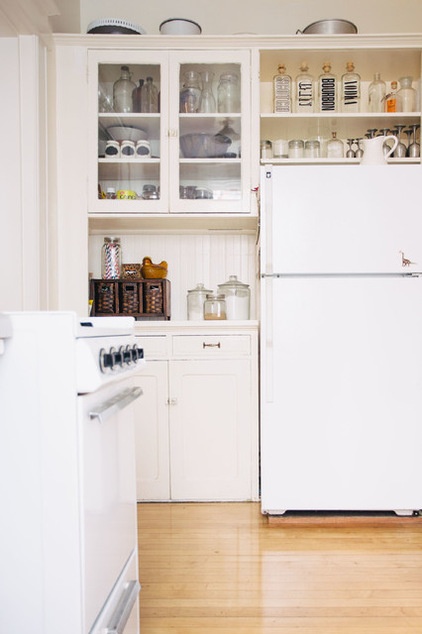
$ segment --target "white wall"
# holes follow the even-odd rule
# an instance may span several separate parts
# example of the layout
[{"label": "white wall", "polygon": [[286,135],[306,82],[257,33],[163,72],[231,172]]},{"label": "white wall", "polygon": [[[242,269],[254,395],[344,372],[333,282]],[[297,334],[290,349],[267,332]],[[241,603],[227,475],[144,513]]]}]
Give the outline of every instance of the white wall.
[{"label": "white wall", "polygon": [[35,310],[41,307],[46,290],[44,283],[42,250],[46,248],[43,232],[45,228],[45,192],[43,188],[45,173],[44,148],[40,147],[40,137],[44,131],[40,109],[42,98],[42,50],[36,36],[0,37],[0,58],[4,60],[2,80],[3,89],[0,104],[0,115],[3,123],[2,134],[2,150],[0,154],[0,188],[1,193],[0,214],[1,239],[0,256],[1,281],[0,286],[0,310]]},{"label": "white wall", "polygon": [[140,2],[140,0],[80,0],[81,33],[85,33],[88,22],[100,18],[122,18],[135,22],[143,27],[147,33],[153,35],[159,33],[159,25],[163,20],[173,17],[185,17],[196,21],[202,26],[204,35],[246,33],[292,35],[314,21],[329,18],[341,18],[350,20],[357,25],[360,33],[413,33],[422,31],[422,0],[354,0],[348,3],[335,0],[181,0],[155,0],[151,2]]}]

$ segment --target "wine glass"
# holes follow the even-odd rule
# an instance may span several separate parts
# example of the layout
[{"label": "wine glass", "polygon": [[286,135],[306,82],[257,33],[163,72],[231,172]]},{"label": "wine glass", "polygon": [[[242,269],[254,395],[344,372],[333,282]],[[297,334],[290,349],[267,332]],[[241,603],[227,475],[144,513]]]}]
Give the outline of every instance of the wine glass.
[{"label": "wine glass", "polygon": [[411,128],[412,128],[413,137],[412,142],[408,147],[408,153],[409,157],[419,157],[420,155],[420,144],[417,142],[416,137],[417,129],[421,126],[418,124],[412,124]]},{"label": "wine glass", "polygon": [[406,157],[407,149],[401,138],[401,136],[402,132],[406,125],[402,124],[397,124],[396,128],[398,128],[396,130],[392,131],[392,133],[397,135],[398,140],[398,144],[394,152],[394,157],[397,158],[401,158]]},{"label": "wine glass", "polygon": [[351,138],[347,139],[348,146],[349,146],[347,151],[346,152],[346,158],[353,158],[355,157],[355,153],[353,149],[352,148],[352,144],[353,144],[355,140]]},{"label": "wine glass", "polygon": [[407,136],[407,149],[406,156],[409,157],[409,149],[411,140],[411,136],[413,132],[414,131],[410,128],[411,129],[404,130],[404,132]]}]

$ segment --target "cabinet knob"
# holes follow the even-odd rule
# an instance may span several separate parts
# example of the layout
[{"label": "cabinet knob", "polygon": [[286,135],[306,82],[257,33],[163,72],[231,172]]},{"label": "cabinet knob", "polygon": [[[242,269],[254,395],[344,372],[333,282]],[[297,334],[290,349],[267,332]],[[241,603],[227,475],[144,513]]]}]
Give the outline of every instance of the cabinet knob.
[{"label": "cabinet knob", "polygon": [[170,398],[170,396],[167,400],[167,405],[172,406],[179,404],[177,398]]}]

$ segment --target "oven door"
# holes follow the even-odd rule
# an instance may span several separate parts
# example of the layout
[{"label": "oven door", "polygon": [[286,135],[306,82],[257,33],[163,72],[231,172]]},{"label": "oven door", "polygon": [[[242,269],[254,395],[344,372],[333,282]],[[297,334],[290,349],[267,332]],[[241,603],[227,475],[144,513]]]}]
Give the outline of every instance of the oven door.
[{"label": "oven door", "polygon": [[[137,549],[136,491],[134,437],[134,409],[131,405],[142,393],[134,375],[128,379],[117,380],[91,394],[78,396],[78,407],[83,468],[81,476],[81,491],[83,510],[82,542],[83,546],[85,632],[89,632],[105,606],[125,568]],[[132,581],[138,581],[137,566]]]}]

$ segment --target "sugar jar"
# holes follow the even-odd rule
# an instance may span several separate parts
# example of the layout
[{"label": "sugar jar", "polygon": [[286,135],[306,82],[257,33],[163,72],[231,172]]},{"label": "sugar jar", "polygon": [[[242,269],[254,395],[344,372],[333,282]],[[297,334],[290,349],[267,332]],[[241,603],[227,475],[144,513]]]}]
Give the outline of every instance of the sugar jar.
[{"label": "sugar jar", "polygon": [[212,294],[212,290],[206,289],[205,288],[203,283],[198,283],[194,289],[188,290],[187,299],[187,312],[188,320],[204,320],[204,303],[208,294]]},{"label": "sugar jar", "polygon": [[227,320],[246,320],[250,318],[250,292],[249,285],[243,283],[238,280],[236,275],[230,275],[227,282],[218,285],[218,291],[225,295],[227,315]]}]

